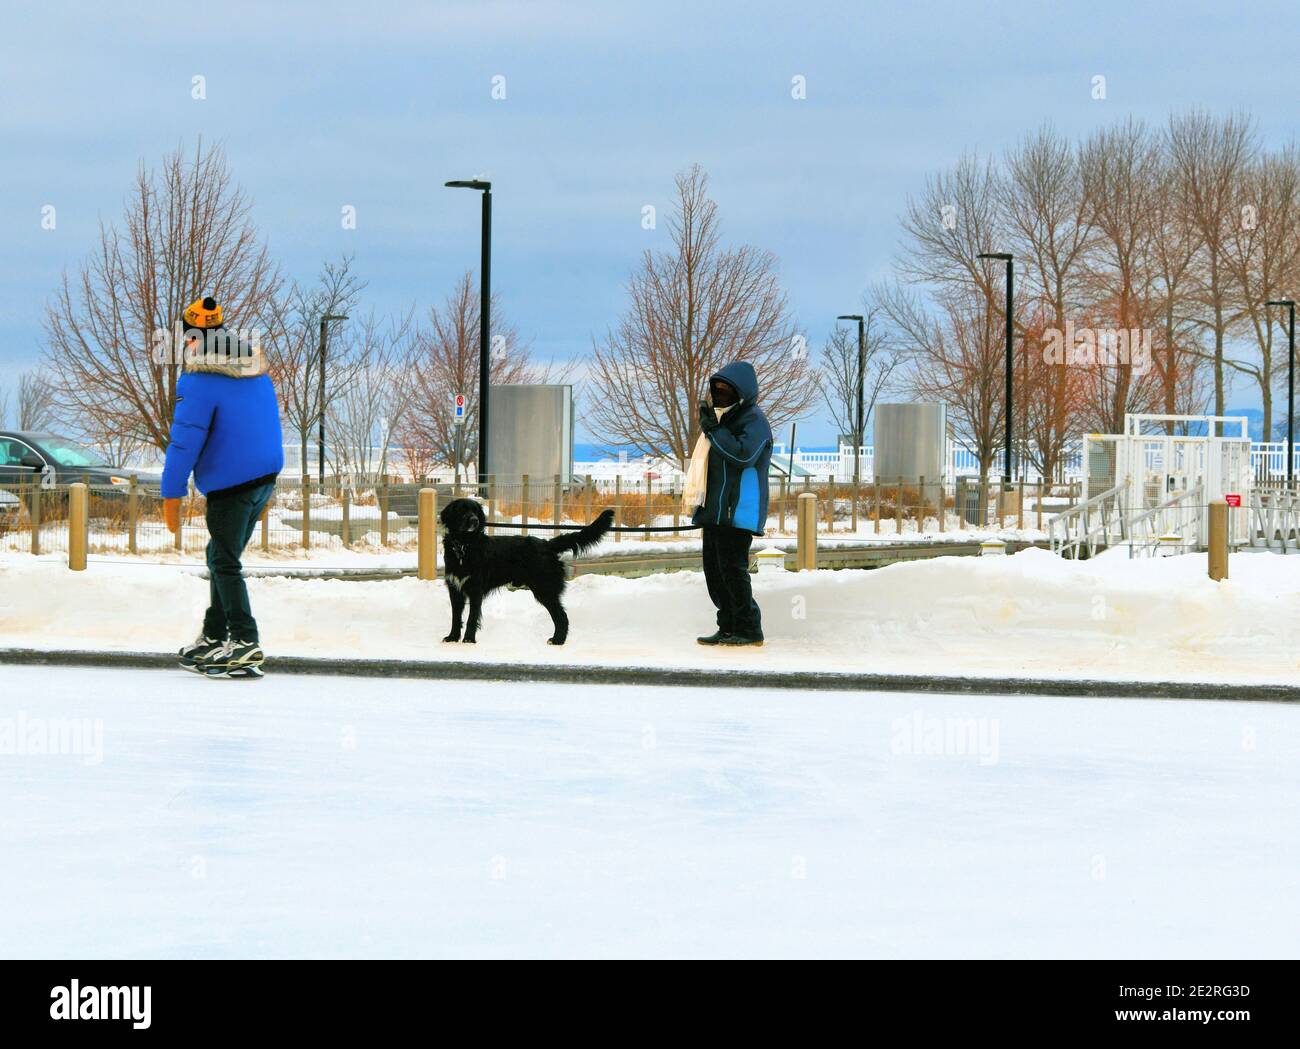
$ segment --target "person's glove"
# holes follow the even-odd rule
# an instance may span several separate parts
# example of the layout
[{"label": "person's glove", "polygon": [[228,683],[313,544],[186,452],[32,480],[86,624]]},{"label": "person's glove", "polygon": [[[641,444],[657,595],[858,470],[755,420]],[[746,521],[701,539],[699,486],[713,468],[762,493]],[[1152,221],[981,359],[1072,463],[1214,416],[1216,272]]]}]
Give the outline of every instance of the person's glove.
[{"label": "person's glove", "polygon": [[706,434],[710,433],[720,425],[715,412],[708,403],[702,401],[699,405],[699,419],[701,430]]},{"label": "person's glove", "polygon": [[181,526],[181,500],[177,498],[168,498],[163,500],[163,512],[164,520],[169,531],[173,534],[179,533]]}]

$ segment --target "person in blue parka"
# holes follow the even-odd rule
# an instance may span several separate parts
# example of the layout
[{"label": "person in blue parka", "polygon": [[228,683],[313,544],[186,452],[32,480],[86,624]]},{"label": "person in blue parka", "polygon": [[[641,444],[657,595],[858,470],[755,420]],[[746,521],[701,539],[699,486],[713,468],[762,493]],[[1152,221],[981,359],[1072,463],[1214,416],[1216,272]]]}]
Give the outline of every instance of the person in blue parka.
[{"label": "person in blue parka", "polygon": [[759,390],[755,370],[748,361],[733,361],[710,378],[709,399],[700,402],[699,425],[708,442],[706,474],[702,501],[696,507],[691,520],[702,527],[704,572],[709,595],[717,610],[717,632],[698,639],[704,645],[762,645],[761,611],[753,598],[749,574],[749,553],[753,538],[764,534],[768,509],[768,470],[772,448],[772,433],[767,419],[757,403]]},{"label": "person in blue parka", "polygon": [[206,552],[210,581],[210,600],[199,639],[179,651],[181,666],[214,676],[259,676],[263,655],[242,572],[241,555],[274,491],[275,481],[284,463],[279,406],[262,350],[223,328],[221,309],[212,297],[194,303],[183,312],[185,346],[184,371],[177,381],[175,410],[161,483],[166,525],[174,533],[180,529],[180,500],[186,495],[191,472],[197,489],[206,497],[206,522],[210,537]]}]

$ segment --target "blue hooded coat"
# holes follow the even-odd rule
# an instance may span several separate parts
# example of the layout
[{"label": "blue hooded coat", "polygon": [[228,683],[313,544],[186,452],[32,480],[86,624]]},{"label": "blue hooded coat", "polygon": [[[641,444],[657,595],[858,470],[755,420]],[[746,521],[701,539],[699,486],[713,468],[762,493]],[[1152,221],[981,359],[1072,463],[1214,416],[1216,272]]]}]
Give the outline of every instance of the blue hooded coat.
[{"label": "blue hooded coat", "polygon": [[284,460],[279,408],[275,391],[259,349],[254,356],[192,360],[177,381],[175,411],[161,484],[163,498],[185,497],[191,471],[197,488],[204,496],[262,479],[272,479],[283,467]]},{"label": "blue hooded coat", "polygon": [[720,425],[707,435],[710,444],[707,468],[706,501],[694,512],[693,524],[727,526],[750,531],[758,537],[764,534],[768,509],[768,471],[772,448],[772,435],[768,421],[757,405],[758,383],[754,367],[746,361],[737,361],[727,365],[710,378],[710,383],[721,378],[736,389],[740,399],[722,417]]}]

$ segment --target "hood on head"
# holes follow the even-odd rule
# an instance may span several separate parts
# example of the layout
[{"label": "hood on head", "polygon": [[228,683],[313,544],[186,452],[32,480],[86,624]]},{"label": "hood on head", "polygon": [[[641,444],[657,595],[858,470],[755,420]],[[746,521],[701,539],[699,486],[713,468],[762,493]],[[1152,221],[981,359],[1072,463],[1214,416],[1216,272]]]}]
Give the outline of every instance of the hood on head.
[{"label": "hood on head", "polygon": [[739,396],[738,404],[752,404],[758,399],[758,383],[755,370],[749,362],[741,360],[726,365],[710,377],[710,384],[716,380],[723,380],[735,388]]}]

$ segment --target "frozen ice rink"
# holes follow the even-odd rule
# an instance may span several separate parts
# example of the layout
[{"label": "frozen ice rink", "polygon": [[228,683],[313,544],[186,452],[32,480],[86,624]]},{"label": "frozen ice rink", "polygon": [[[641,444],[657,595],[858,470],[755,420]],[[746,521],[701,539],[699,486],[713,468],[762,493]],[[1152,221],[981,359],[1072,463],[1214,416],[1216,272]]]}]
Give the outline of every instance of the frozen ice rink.
[{"label": "frozen ice rink", "polygon": [[275,677],[256,683],[206,681],[179,671],[95,671],[1,666],[0,754],[2,947],[4,956],[1262,956],[1295,954],[1300,938],[1300,709],[1263,704],[666,689]]}]

